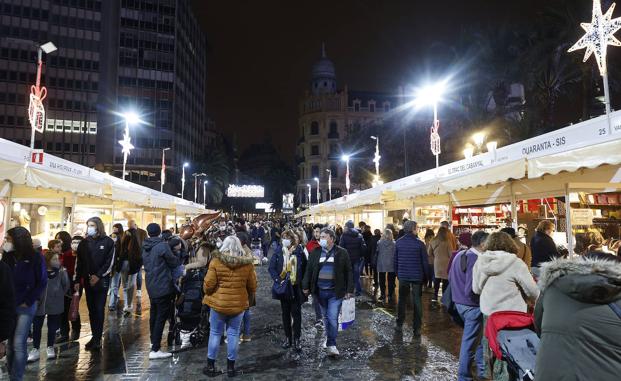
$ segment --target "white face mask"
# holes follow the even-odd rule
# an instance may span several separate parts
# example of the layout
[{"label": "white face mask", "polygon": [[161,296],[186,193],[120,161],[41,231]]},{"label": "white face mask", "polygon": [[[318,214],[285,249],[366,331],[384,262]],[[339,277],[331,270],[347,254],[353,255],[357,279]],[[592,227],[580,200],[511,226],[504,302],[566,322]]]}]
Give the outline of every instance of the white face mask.
[{"label": "white face mask", "polygon": [[284,247],[287,248],[291,245],[291,240],[287,239],[283,239],[282,242]]},{"label": "white face mask", "polygon": [[2,248],[4,251],[5,252],[10,252],[14,250],[14,246],[12,242],[5,242],[2,247]]},{"label": "white face mask", "polygon": [[328,244],[328,243],[327,239],[320,239],[319,243],[322,248],[327,248]]},{"label": "white face mask", "polygon": [[94,237],[97,232],[97,231],[96,227],[90,226],[87,229],[87,235],[92,237],[93,235]]},{"label": "white face mask", "polygon": [[73,251],[77,251],[79,243],[80,242],[72,242],[71,244],[71,248]]}]

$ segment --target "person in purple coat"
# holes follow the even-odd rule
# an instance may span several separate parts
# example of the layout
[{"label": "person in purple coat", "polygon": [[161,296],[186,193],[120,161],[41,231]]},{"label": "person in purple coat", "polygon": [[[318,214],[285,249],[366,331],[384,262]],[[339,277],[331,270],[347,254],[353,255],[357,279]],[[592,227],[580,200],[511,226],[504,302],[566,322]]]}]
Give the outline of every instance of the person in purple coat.
[{"label": "person in purple coat", "polygon": [[14,330],[8,341],[7,364],[11,380],[22,380],[27,360],[27,338],[37,307],[37,303],[47,285],[47,274],[45,262],[41,255],[34,250],[32,238],[28,230],[23,227],[16,227],[7,231],[2,248],[3,252],[2,259],[11,269],[14,282],[16,317],[16,322]]}]

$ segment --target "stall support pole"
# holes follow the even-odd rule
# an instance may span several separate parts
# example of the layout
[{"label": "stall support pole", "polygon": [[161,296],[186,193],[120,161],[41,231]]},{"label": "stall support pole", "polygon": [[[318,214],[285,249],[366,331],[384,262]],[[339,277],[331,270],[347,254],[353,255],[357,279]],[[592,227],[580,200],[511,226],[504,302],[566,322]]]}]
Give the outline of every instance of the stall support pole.
[{"label": "stall support pole", "polygon": [[65,222],[67,217],[65,209],[66,207],[66,197],[63,197],[62,199],[61,210],[61,230],[65,230],[67,226]]},{"label": "stall support pole", "polygon": [[107,228],[110,233],[113,229],[113,226],[115,218],[115,205],[113,201],[111,209],[111,221],[108,227]]},{"label": "stall support pole", "polygon": [[73,236],[75,227],[75,215],[77,207],[78,198],[77,194],[73,194],[72,204],[71,215],[71,219],[69,227],[69,231],[72,236]]},{"label": "stall support pole", "polygon": [[10,182],[8,182],[8,193],[6,197],[7,201],[7,204],[5,210],[5,215],[3,216],[4,226],[4,232],[8,231],[11,217],[12,210],[12,200],[13,184]]},{"label": "stall support pole", "polygon": [[568,250],[570,255],[573,254],[573,249],[574,245],[572,232],[571,215],[571,208],[570,197],[569,184],[565,184],[565,202],[566,226],[567,234]]},{"label": "stall support pole", "polygon": [[517,207],[517,202],[516,197],[513,190],[513,181],[510,182],[511,202],[511,209],[512,223],[512,227],[515,229],[516,233],[518,228]]}]

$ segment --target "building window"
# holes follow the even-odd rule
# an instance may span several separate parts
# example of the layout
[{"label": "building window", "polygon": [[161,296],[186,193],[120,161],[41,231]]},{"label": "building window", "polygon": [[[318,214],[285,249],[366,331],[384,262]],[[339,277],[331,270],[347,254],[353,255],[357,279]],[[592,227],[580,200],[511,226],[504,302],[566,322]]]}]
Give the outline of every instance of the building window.
[{"label": "building window", "polygon": [[369,112],[374,113],[375,111],[375,102],[369,102]]},{"label": "building window", "polygon": [[311,168],[311,177],[319,177],[319,167],[317,165],[313,165]]},{"label": "building window", "polygon": [[312,145],[311,148],[311,155],[314,156],[318,156],[319,154],[319,146],[317,145]]},{"label": "building window", "polygon": [[390,102],[384,102],[383,104],[384,112],[389,112],[390,110]]},{"label": "building window", "polygon": [[354,110],[355,112],[359,112],[360,110],[360,102],[361,101],[358,100],[354,101]]},{"label": "building window", "polygon": [[313,135],[319,135],[319,125],[317,121],[313,121],[311,124],[311,130],[310,134]]}]

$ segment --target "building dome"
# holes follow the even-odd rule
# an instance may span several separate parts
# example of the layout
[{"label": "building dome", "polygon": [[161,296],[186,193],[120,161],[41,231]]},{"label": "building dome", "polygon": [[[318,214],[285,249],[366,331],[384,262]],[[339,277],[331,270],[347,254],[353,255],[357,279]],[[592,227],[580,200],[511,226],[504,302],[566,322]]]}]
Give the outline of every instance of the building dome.
[{"label": "building dome", "polygon": [[312,66],[312,90],[313,94],[332,93],[336,93],[336,77],[335,68],[333,62],[327,58],[325,51],[325,45],[322,43],[322,55],[320,60]]}]

